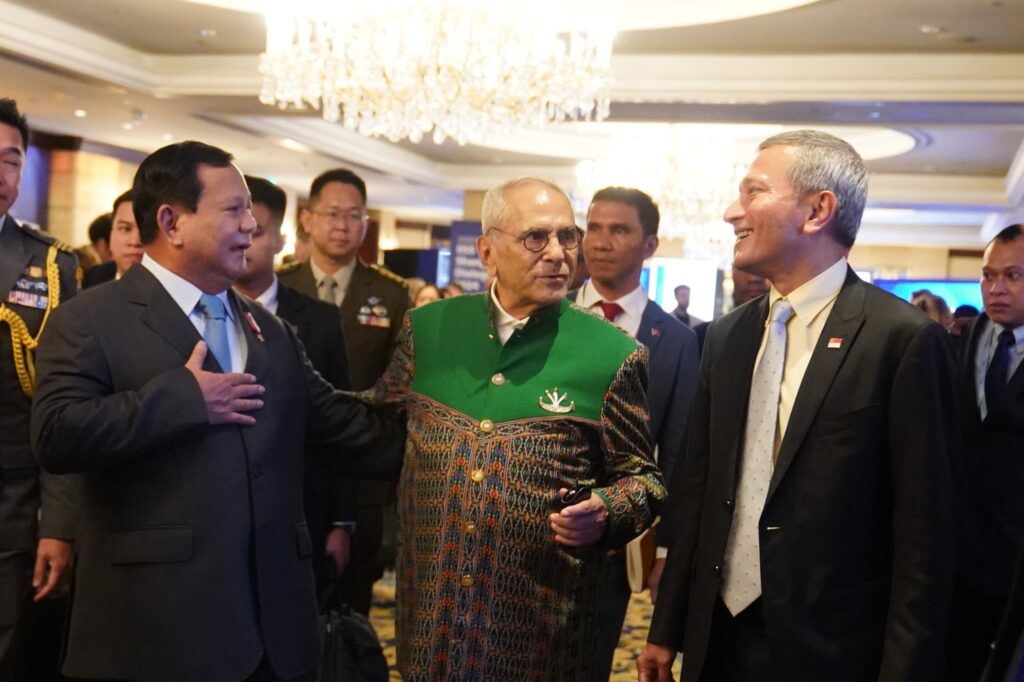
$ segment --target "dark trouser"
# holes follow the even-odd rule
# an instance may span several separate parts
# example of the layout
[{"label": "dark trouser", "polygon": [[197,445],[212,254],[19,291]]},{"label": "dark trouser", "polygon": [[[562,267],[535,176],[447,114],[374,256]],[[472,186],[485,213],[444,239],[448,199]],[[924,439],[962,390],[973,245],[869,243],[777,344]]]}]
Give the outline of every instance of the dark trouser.
[{"label": "dark trouser", "polygon": [[383,536],[383,504],[361,505],[357,509],[356,528],[351,539],[351,560],[340,578],[339,597],[355,611],[368,616],[371,602],[373,585],[381,576],[383,571],[379,555]]},{"label": "dark trouser", "polygon": [[14,680],[20,639],[22,635],[22,622],[31,597],[31,577],[33,568],[34,554],[31,550],[15,550],[11,551],[0,551],[0,681]]},{"label": "dark trouser", "polygon": [[[764,620],[763,603],[760,598],[736,616],[732,615],[719,597],[716,601],[707,653],[701,678],[701,682],[772,682],[771,658]],[[685,679],[685,658],[683,675]]]},{"label": "dark trouser", "polygon": [[602,572],[599,611],[600,615],[600,624],[597,638],[596,655],[592,669],[594,682],[606,682],[610,677],[614,654],[620,640],[625,616],[631,593],[627,580],[625,556],[621,551],[602,558]]},{"label": "dark trouser", "polygon": [[[314,682],[316,679],[316,671],[311,671],[297,677],[287,678],[281,678],[276,675],[272,669],[266,657],[262,656],[258,666],[252,674],[242,680],[242,682]],[[112,680],[108,681],[102,680],[87,680],[83,678],[72,678],[79,682],[116,682]],[[122,680],[117,682],[127,682]]]},{"label": "dark trouser", "polygon": [[991,651],[991,645],[995,639],[1007,601],[1007,596],[992,595],[976,591],[958,581],[954,590],[948,644],[946,682],[976,682],[980,677]]}]

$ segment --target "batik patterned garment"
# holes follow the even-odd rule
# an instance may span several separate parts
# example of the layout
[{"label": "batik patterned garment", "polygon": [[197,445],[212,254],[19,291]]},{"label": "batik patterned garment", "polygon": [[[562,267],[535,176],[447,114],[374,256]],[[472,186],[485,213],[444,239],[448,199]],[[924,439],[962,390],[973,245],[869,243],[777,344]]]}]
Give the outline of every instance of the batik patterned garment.
[{"label": "batik patterned garment", "polygon": [[[589,680],[597,630],[601,557],[613,548],[619,548],[650,525],[666,492],[653,458],[646,399],[647,351],[622,331],[567,302],[539,311],[502,346],[494,330],[488,296],[474,295],[445,300],[413,311],[407,318],[388,372],[373,392],[373,400],[399,406],[407,413],[409,438],[399,497],[402,544],[398,559],[398,659],[405,681]],[[589,487],[609,505],[608,530],[600,546],[571,550],[555,543],[547,517],[556,507],[559,488]]]}]

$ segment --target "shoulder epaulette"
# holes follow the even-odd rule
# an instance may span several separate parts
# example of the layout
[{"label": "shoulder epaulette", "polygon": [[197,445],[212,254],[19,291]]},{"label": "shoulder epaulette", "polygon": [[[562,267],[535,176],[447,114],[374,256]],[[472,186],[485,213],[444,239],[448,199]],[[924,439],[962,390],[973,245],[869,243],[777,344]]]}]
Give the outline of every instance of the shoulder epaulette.
[{"label": "shoulder epaulette", "polygon": [[400,285],[406,289],[408,285],[406,280],[382,266],[375,264],[370,264],[369,268],[384,277]]},{"label": "shoulder epaulette", "polygon": [[53,246],[58,250],[67,253],[74,254],[74,249],[68,244],[48,233],[44,232],[35,225],[24,223],[17,223],[23,232],[28,235],[49,246]]},{"label": "shoulder epaulette", "polygon": [[285,263],[276,268],[275,271],[278,274],[284,274],[292,272],[300,268],[303,263],[298,261],[292,261],[294,262]]}]

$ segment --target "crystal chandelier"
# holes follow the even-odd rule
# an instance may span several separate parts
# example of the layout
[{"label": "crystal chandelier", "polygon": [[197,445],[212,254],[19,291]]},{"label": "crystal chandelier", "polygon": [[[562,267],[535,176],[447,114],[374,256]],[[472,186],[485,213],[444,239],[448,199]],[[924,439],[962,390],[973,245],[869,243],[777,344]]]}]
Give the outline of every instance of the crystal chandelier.
[{"label": "crystal chandelier", "polygon": [[359,4],[320,0],[273,1],[267,5],[267,51],[261,55],[261,102],[287,108],[320,108],[323,117],[364,135],[417,142],[430,132],[438,145],[450,137],[461,144],[481,142],[492,134],[568,120],[602,120],[609,115],[608,93],[612,31],[599,29],[563,31],[551,22],[551,12],[538,0],[495,2],[488,0],[378,0]]},{"label": "crystal chandelier", "polygon": [[576,211],[584,216],[594,192],[604,187],[614,185],[639,188],[649,194],[658,205],[661,216],[659,235],[662,239],[680,239],[684,257],[715,260],[724,265],[730,263],[735,239],[732,228],[723,220],[724,211],[736,197],[745,166],[737,161],[734,141],[729,136],[708,131],[692,132],[684,125],[664,125],[642,133],[613,140],[607,157],[579,162],[576,169],[576,187],[573,195]]}]

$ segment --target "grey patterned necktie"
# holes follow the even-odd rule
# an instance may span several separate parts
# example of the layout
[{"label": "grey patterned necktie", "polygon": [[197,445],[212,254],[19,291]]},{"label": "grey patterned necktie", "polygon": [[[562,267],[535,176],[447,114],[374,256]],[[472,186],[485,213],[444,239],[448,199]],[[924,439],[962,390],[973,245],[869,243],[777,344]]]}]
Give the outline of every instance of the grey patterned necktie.
[{"label": "grey patterned necktie", "polygon": [[779,396],[785,358],[787,336],[786,323],[793,314],[792,304],[780,298],[772,308],[765,347],[754,373],[750,392],[740,477],[736,498],[736,506],[725,555],[725,570],[722,599],[731,613],[736,616],[761,595],[761,572],[759,542],[759,524],[772,474],[775,438],[777,427]]}]

